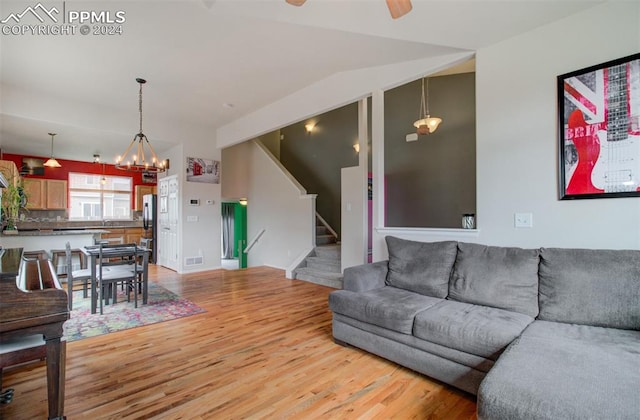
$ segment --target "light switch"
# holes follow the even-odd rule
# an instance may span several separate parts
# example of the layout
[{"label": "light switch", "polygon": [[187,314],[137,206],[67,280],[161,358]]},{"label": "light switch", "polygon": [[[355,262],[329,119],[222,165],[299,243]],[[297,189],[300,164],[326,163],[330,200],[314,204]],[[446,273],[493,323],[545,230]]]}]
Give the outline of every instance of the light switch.
[{"label": "light switch", "polygon": [[517,228],[531,228],[532,226],[532,213],[515,213],[514,216],[514,226]]}]

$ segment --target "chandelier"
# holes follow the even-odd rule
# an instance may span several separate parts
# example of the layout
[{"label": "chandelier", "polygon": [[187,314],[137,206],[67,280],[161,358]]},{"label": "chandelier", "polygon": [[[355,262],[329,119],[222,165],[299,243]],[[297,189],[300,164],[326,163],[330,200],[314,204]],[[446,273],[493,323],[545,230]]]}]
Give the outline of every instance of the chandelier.
[{"label": "chandelier", "polygon": [[[422,82],[422,89],[421,104],[419,114],[419,119],[412,124],[417,128],[416,132],[420,135],[424,135],[433,133],[437,129],[439,125],[442,121],[442,119],[437,117],[431,117],[429,111],[428,93],[425,102],[425,80],[423,77]],[[427,80],[427,93],[428,91],[428,78]]]},{"label": "chandelier", "polygon": [[142,104],[142,85],[146,83],[146,79],[136,78],[137,83],[139,83],[139,114],[140,126],[139,131],[135,136],[123,154],[117,157],[115,167],[118,169],[139,172],[160,173],[166,171],[166,161],[160,161],[147,138],[143,133]]}]

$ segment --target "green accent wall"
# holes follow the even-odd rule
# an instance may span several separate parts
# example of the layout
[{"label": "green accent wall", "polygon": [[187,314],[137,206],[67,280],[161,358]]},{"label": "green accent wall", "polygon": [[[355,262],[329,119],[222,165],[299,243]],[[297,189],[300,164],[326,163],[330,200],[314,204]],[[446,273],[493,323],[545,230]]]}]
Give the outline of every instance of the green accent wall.
[{"label": "green accent wall", "polygon": [[238,203],[234,203],[234,250],[233,252],[234,258],[238,258],[239,262],[239,268],[247,268],[247,255],[241,251],[247,246],[247,207]]}]

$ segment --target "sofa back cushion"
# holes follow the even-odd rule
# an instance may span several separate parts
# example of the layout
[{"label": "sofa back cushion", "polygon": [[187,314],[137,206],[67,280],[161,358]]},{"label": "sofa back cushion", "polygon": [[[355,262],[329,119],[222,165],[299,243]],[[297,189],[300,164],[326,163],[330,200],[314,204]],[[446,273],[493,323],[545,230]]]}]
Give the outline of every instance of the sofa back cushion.
[{"label": "sofa back cushion", "polygon": [[457,251],[456,242],[452,241],[426,243],[407,240],[387,235],[386,240],[389,253],[388,273],[386,281],[388,285],[418,293],[424,295],[439,298],[447,297],[449,279]]},{"label": "sofa back cushion", "polygon": [[458,251],[449,287],[449,299],[464,302],[488,306],[517,312],[534,317],[538,314],[538,279],[539,249],[524,249],[512,247],[498,247],[467,243],[458,243]]},{"label": "sofa back cushion", "polygon": [[543,320],[615,328],[640,330],[640,251],[626,250],[559,249],[550,248],[541,250],[540,277],[540,312],[539,319]]}]

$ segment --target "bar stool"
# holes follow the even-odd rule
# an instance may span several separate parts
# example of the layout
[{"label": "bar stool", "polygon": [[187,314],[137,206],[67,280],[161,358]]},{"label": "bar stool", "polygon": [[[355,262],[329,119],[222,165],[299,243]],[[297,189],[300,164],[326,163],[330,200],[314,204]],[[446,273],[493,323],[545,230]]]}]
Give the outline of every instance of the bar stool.
[{"label": "bar stool", "polygon": [[140,241],[140,246],[149,249],[151,249],[153,239],[149,238],[141,238]]},{"label": "bar stool", "polygon": [[44,250],[35,250],[33,251],[23,251],[23,256],[28,259],[36,259],[45,260],[49,259],[49,254]]},{"label": "bar stool", "polygon": [[[52,262],[54,269],[59,277],[67,277],[66,256],[66,249],[54,249],[56,250],[51,250]],[[70,250],[73,259],[74,255],[79,260],[80,264],[80,269],[84,269],[87,268],[86,260],[85,259],[85,254],[81,250],[76,248]],[[61,261],[65,261],[61,264],[60,263]]]}]

